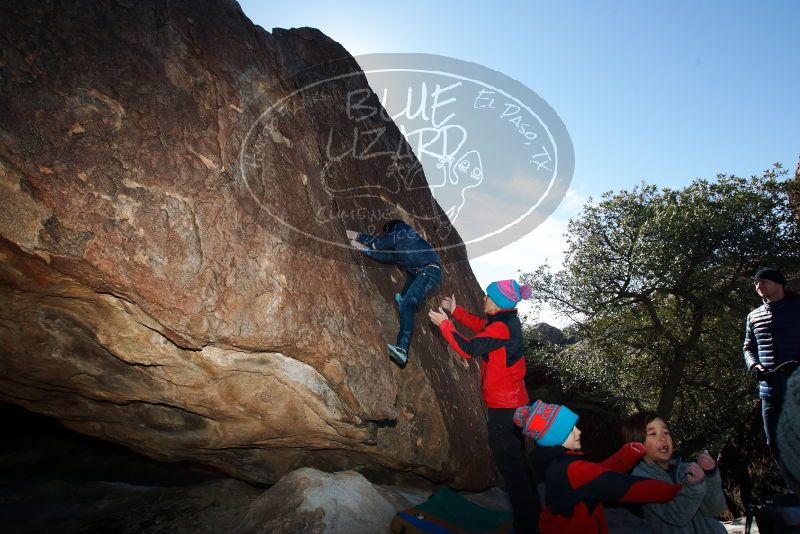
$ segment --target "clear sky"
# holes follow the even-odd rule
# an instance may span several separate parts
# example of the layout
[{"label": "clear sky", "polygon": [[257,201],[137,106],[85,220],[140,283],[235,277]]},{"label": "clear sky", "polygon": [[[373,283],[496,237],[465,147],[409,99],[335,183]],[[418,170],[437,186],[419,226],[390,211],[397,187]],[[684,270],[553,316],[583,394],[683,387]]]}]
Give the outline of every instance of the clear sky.
[{"label": "clear sky", "polygon": [[[250,19],[267,30],[307,26],[318,28],[354,55],[381,52],[419,52],[443,55],[477,63],[495,69],[531,88],[556,110],[569,131],[575,150],[575,172],[570,191],[558,211],[524,239],[472,262],[473,269],[483,287],[494,279],[514,277],[517,270],[529,271],[546,259],[558,266],[566,221],[577,214],[584,201],[605,191],[631,187],[643,180],[662,186],[679,187],[698,177],[713,179],[718,173],[757,174],[778,161],[793,170],[800,155],[800,39],[796,28],[800,17],[800,2],[688,1],[653,2],[629,1],[475,2],[370,2],[293,0],[239,2]],[[539,319],[556,324],[564,324],[545,309]]]}]

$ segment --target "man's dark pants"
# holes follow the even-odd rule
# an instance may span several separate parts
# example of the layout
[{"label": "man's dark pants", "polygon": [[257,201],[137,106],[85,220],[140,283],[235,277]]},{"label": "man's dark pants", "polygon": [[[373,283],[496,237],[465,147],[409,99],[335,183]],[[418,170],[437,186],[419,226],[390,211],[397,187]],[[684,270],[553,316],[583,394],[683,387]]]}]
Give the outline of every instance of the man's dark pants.
[{"label": "man's dark pants", "polygon": [[761,397],[762,417],[767,444],[778,467],[783,480],[789,480],[784,464],[781,458],[777,442],[777,437],[778,423],[784,400],[783,396],[769,396],[765,397]]}]

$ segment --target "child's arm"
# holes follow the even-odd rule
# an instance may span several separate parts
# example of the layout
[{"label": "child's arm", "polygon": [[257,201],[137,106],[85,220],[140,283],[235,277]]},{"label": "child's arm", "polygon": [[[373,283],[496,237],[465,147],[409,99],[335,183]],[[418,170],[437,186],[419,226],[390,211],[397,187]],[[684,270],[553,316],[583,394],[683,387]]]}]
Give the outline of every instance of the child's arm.
[{"label": "child's arm", "polygon": [[395,246],[397,242],[398,236],[395,232],[390,232],[389,234],[376,236],[360,233],[356,236],[356,241],[360,242],[370,249],[375,250],[386,250]]},{"label": "child's arm", "polygon": [[725,500],[721,485],[721,477],[715,461],[708,452],[704,450],[697,456],[697,464],[705,472],[706,490],[700,509],[701,513],[709,517],[715,517],[721,515],[727,508],[727,504]]},{"label": "child's arm", "polygon": [[388,252],[381,250],[370,248],[357,239],[360,236],[365,235],[351,230],[347,230],[348,237],[352,235],[354,237],[350,242],[353,247],[373,259],[382,263],[393,264],[397,264],[397,256],[392,252]]},{"label": "child's arm", "polygon": [[[689,524],[700,508],[706,491],[706,484],[704,480],[697,483],[684,485],[672,501],[659,503],[653,502],[644,504],[644,509],[650,523],[654,521],[658,524],[666,524],[671,526],[680,527]],[[636,474],[646,474],[643,470],[637,468],[632,472]]]},{"label": "child's arm", "polygon": [[[465,358],[478,358],[504,345],[508,341],[506,339],[491,337],[493,328],[488,328],[478,336],[469,339],[461,335],[450,320],[444,320],[439,325],[440,332],[450,346],[461,356]],[[499,326],[503,326],[499,323],[493,323]]]},{"label": "child's arm", "polygon": [[618,475],[635,479],[630,485],[628,490],[619,501],[630,503],[665,502],[671,501],[682,490],[683,484],[673,484],[661,481],[637,477],[618,473]]},{"label": "child's arm", "polygon": [[575,461],[570,464],[567,470],[568,480],[572,488],[587,494],[592,498],[601,501],[615,501],[631,503],[664,502],[671,500],[681,490],[682,484],[672,484],[660,481],[616,472],[597,464],[584,461]]},{"label": "child's arm", "polygon": [[481,331],[487,322],[487,320],[479,317],[469,312],[461,306],[456,306],[452,313],[453,318],[457,320],[472,331],[477,333]]},{"label": "child's arm", "polygon": [[397,256],[391,252],[387,252],[379,250],[375,250],[368,248],[362,249],[363,253],[373,259],[379,262],[389,264],[397,264]]},{"label": "child's arm", "polygon": [[706,492],[700,507],[701,513],[709,517],[717,517],[727,510],[727,505],[721,485],[721,477],[719,471],[715,470],[712,474],[707,474],[705,478],[706,482]]},{"label": "child's arm", "polygon": [[632,442],[624,445],[614,454],[604,461],[600,463],[601,466],[616,472],[625,473],[629,472],[639,461],[646,451],[645,445],[637,442]]}]

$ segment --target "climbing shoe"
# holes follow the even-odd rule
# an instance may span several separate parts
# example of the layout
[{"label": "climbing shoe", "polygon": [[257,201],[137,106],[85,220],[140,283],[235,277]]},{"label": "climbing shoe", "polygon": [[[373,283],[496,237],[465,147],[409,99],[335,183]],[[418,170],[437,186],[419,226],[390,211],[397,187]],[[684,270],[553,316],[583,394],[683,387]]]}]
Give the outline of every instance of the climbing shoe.
[{"label": "climbing shoe", "polygon": [[401,366],[405,366],[407,362],[408,358],[407,351],[401,347],[390,344],[387,345],[390,357],[394,362]]}]

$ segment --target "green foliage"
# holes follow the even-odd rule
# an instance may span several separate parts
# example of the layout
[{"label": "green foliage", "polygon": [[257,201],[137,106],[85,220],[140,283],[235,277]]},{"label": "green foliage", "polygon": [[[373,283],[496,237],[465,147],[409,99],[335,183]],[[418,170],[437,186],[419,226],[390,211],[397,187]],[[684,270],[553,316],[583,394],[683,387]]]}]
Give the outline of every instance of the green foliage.
[{"label": "green foliage", "polygon": [[682,190],[662,189],[644,183],[630,191],[604,194],[600,202],[589,201],[578,218],[569,222],[564,270],[554,273],[546,264],[521,278],[533,288],[535,296],[572,319],[581,341],[560,352],[557,361],[563,368],[640,407],[655,409],[671,419],[676,431],[686,437],[701,432],[718,432],[731,424],[752,399],[756,386],[744,373],[741,348],[745,314],[759,303],[752,286],[752,275],[762,265],[776,266],[791,275],[799,272],[800,232],[787,199],[798,190],[797,181],[785,181],[785,172],[779,166],[760,177],[742,178],[720,174],[715,181],[697,180]]}]

